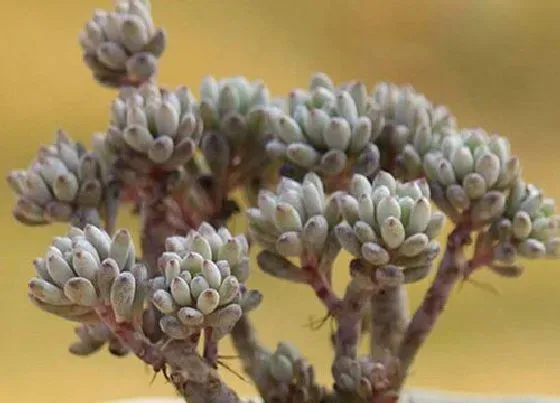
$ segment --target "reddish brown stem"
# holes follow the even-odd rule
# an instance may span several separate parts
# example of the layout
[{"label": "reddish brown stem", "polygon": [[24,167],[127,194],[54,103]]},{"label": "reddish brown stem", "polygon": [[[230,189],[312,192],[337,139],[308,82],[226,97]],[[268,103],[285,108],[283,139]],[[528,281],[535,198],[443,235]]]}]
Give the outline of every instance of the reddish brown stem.
[{"label": "reddish brown stem", "polygon": [[491,264],[494,259],[494,248],[492,236],[491,232],[483,232],[478,234],[475,244],[474,251],[472,258],[467,262],[463,276],[467,280],[477,268]]},{"label": "reddish brown stem", "polygon": [[335,294],[326,276],[321,272],[318,269],[315,265],[304,265],[302,268],[303,272],[307,275],[307,282],[312,288],[317,296],[331,315],[336,317],[338,316],[342,306],[342,302]]},{"label": "reddish brown stem", "polygon": [[106,305],[100,305],[95,307],[95,311],[103,322],[119,340],[122,344],[128,348],[139,358],[146,363],[150,365],[157,371],[161,370],[164,366],[164,362],[162,357],[155,345],[153,344],[142,335],[135,331],[131,323],[118,323],[111,307]]},{"label": "reddish brown stem", "polygon": [[180,209],[182,218],[187,225],[191,228],[197,228],[203,220],[201,216],[184,200],[181,199],[184,198],[184,194],[178,193],[173,195],[173,199],[178,205]]}]

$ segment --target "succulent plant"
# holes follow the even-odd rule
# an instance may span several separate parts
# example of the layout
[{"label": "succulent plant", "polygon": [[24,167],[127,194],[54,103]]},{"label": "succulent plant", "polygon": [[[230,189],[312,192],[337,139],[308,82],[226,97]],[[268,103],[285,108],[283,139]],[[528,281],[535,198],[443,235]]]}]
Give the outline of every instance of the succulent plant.
[{"label": "succulent plant", "polygon": [[436,238],[444,227],[444,215],[436,211],[432,212],[429,187],[423,179],[405,183],[397,182],[395,178],[385,171],[380,171],[371,183],[366,177],[357,174],[353,176],[350,188],[350,194],[339,195],[340,209],[344,220],[335,226],[335,234],[342,247],[350,253],[353,257],[363,259],[373,266],[384,266],[390,264],[406,268],[416,268],[430,265],[440,249],[439,243]]},{"label": "succulent plant", "polygon": [[207,76],[202,81],[200,87],[200,100],[199,107],[201,116],[203,120],[205,132],[219,131],[226,136],[229,145],[232,150],[232,154],[243,152],[242,145],[253,146],[264,140],[266,126],[265,117],[269,109],[273,110],[277,108],[271,101],[269,91],[265,84],[261,81],[250,82],[247,78],[240,76],[224,78],[219,80],[211,76]]},{"label": "succulent plant", "polygon": [[142,273],[141,267],[135,268],[135,252],[129,233],[125,230],[119,230],[112,239],[106,232],[92,225],[87,225],[83,230],[73,227],[65,236],[55,237],[45,256],[33,260],[37,276],[31,279],[28,286],[30,299],[38,306],[47,312],[78,322],[89,322],[95,315],[95,308],[100,305],[106,305],[112,308],[118,321],[132,321],[136,293],[136,284],[139,279],[130,271]]},{"label": "succulent plant", "polygon": [[[274,171],[264,151],[265,143],[270,135],[270,125],[267,119],[268,112],[279,109],[270,97],[269,90],[261,80],[251,82],[245,77],[237,76],[218,79],[207,75],[201,82],[199,112],[203,122],[204,131],[200,146],[212,176],[211,193],[213,203],[221,203],[228,192],[242,186],[250,202],[254,203],[259,186],[270,181],[270,177],[274,177]],[[256,181],[257,189],[253,188]]]},{"label": "succulent plant", "polygon": [[227,228],[223,227],[216,230],[208,222],[204,222],[195,230],[190,230],[184,238],[179,236],[167,238],[165,243],[166,251],[162,257],[165,260],[167,256],[179,257],[183,265],[186,264],[193,264],[193,270],[196,272],[195,266],[201,269],[203,260],[214,261],[225,273],[230,272],[242,283],[246,281],[248,277],[249,262],[248,253],[249,246],[246,238],[243,234],[233,236]]},{"label": "succulent plant", "polygon": [[156,73],[157,61],[164,51],[166,44],[166,37],[163,30],[155,27],[151,13],[151,8],[149,0],[118,0],[115,11],[108,12],[100,9],[95,11],[92,18],[85,26],[79,38],[84,60],[92,72],[93,78],[103,85],[111,87],[117,87],[125,85],[138,85],[150,79]]},{"label": "succulent plant", "polygon": [[185,87],[180,87],[173,91],[159,88],[154,83],[147,83],[136,89],[128,87],[122,90],[118,98],[112,102],[110,124],[105,140],[107,152],[112,156],[117,167],[117,175],[127,183],[133,183],[139,179],[153,173],[169,173],[173,172],[184,173],[183,166],[192,158],[202,130],[202,122],[198,116],[196,102],[190,90]]},{"label": "succulent plant", "polygon": [[373,100],[372,108],[384,122],[383,128],[378,138],[378,143],[380,147],[392,149],[391,157],[395,161],[382,161],[384,166],[395,164],[400,169],[399,174],[408,179],[413,179],[422,174],[421,167],[422,157],[430,150],[432,146],[439,143],[441,137],[456,127],[456,120],[447,108],[441,105],[435,105],[422,94],[418,93],[410,86],[399,86],[385,82],[377,84],[371,96]]},{"label": "succulent plant", "polygon": [[330,230],[337,223],[340,216],[336,196],[325,196],[321,179],[315,173],[308,173],[301,184],[289,178],[282,178],[275,193],[265,190],[258,195],[258,207],[247,210],[249,225],[248,231],[251,237],[267,249],[286,257],[291,257],[307,255],[315,255],[320,256],[329,246],[328,238]]},{"label": "succulent plant", "polygon": [[[169,90],[155,82],[157,63],[167,43],[164,31],[154,25],[148,0],[117,0],[115,12],[96,11],[79,36],[85,62],[99,84],[120,90],[111,105],[108,130],[94,134],[91,152],[59,131],[53,145],[43,146],[27,170],[12,171],[6,179],[18,198],[13,214],[23,225],[36,226],[56,222],[71,223],[67,234],[54,238],[44,257],[34,259],[36,275],[28,282],[29,301],[46,312],[77,323],[76,340],[69,349],[74,355],[91,355],[106,345],[113,355],[133,354],[156,372],[162,372],[178,393],[191,403],[233,403],[244,401],[221,380],[218,368],[227,366],[218,344],[228,334],[244,369],[266,402],[281,403],[359,402],[388,403],[407,396],[402,389],[415,358],[444,309],[455,285],[470,278],[477,269],[488,268],[501,276],[518,277],[523,271],[523,259],[560,258],[560,219],[553,200],[522,178],[520,164],[507,139],[480,129],[461,129],[447,108],[431,101],[411,87],[381,82],[369,90],[364,82],[353,80],[337,86],[325,73],[314,73],[307,89],[295,89],[285,98],[272,97],[265,83],[238,76],[217,79],[209,75],[202,80],[198,100],[185,85]],[[249,288],[250,249],[257,245],[256,263],[263,272],[291,283],[310,287],[327,312],[318,325],[332,318],[332,388],[323,387],[315,378],[315,370],[292,345],[282,342],[271,352],[259,342],[249,314],[264,300],[262,292]],[[119,202],[133,201],[138,220],[141,252],[137,254],[129,230],[115,230]],[[441,249],[443,253],[430,286],[413,315],[409,315],[406,285],[427,278]],[[232,213],[246,209],[247,234],[231,235]],[[333,283],[333,271],[343,269],[350,278],[341,296]],[[443,249],[438,242],[447,217],[453,227]],[[359,355],[360,337],[367,333],[370,343],[368,354]],[[245,192],[247,208],[238,201],[239,190]],[[339,258],[341,251],[351,256],[348,266]]]},{"label": "succulent plant", "polygon": [[160,322],[161,329],[173,339],[185,339],[205,326],[215,328],[211,336],[217,340],[230,332],[242,313],[240,303],[241,291],[241,282],[247,278],[248,272],[247,243],[243,236],[232,237],[226,227],[217,231],[207,223],[202,223],[198,230],[191,230],[186,237],[169,237],[166,242],[166,250],[158,261],[162,275],[151,279],[153,292],[151,300],[157,309],[164,314]]},{"label": "succulent plant", "polygon": [[275,109],[268,113],[275,136],[267,145],[267,151],[271,156],[285,159],[294,172],[292,176],[297,179],[302,177],[307,171],[312,171],[326,177],[343,175],[347,171],[371,175],[379,166],[379,151],[373,143],[379,133],[384,121],[377,116],[367,95],[367,89],[363,83],[355,81],[335,89],[332,79],[322,73],[313,75],[308,91],[300,89],[291,92],[286,101],[286,110],[282,113]]},{"label": "succulent plant", "polygon": [[380,362],[371,362],[365,355],[354,359],[347,357],[340,357],[335,360],[332,370],[335,381],[343,394],[347,393],[348,398],[352,398],[367,401],[375,398],[375,391],[386,388],[391,372],[397,370],[395,363],[390,363],[387,366]]},{"label": "succulent plant", "polygon": [[471,219],[478,223],[485,223],[499,216],[504,209],[507,191],[519,176],[520,170],[519,159],[515,156],[511,156],[509,143],[506,138],[496,135],[488,136],[483,130],[464,130],[457,133],[453,132],[442,138],[441,143],[436,150],[428,152],[424,157],[423,166],[427,178],[431,181],[433,191],[439,195],[438,200],[445,201],[440,207],[450,216],[456,216],[468,210],[471,212]]},{"label": "succulent plant", "polygon": [[261,354],[259,358],[260,370],[257,386],[267,401],[273,401],[277,400],[282,401],[287,389],[291,390],[295,400],[300,402],[313,401],[320,399],[324,394],[324,390],[316,387],[315,380],[315,374],[312,366],[303,358],[301,354],[291,343],[279,342],[274,352]]},{"label": "succulent plant", "polygon": [[71,222],[77,225],[84,222],[91,222],[99,225],[104,212],[104,195],[109,177],[108,168],[103,161],[93,152],[89,152],[80,144],[71,140],[63,131],[58,131],[54,144],[42,147],[28,169],[9,172],[7,180],[17,197],[17,201],[13,214],[16,219],[28,225],[42,225],[57,221],[62,222]]},{"label": "succulent plant", "polygon": [[542,190],[535,186],[518,179],[510,191],[504,212],[500,218],[494,221],[492,229],[493,238],[499,242],[495,247],[494,258],[497,263],[502,263],[492,267],[496,270],[505,270],[508,266],[515,270],[515,261],[518,256],[526,259],[553,258],[560,256],[560,216],[555,213],[555,204],[552,199],[544,197]]}]

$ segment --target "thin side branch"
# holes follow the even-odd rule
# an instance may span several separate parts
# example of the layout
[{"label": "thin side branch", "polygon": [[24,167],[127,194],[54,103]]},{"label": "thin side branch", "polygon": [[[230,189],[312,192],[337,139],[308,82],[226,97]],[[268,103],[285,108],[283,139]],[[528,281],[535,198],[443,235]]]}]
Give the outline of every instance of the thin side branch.
[{"label": "thin side branch", "polygon": [[340,310],[342,302],[334,292],[331,285],[330,276],[332,261],[329,256],[323,256],[320,258],[314,255],[305,255],[301,257],[302,267],[300,268],[284,257],[268,250],[263,250],[258,254],[257,261],[258,265],[264,272],[277,278],[289,281],[295,284],[305,284],[311,287],[323,305],[327,308],[329,315],[336,316]]},{"label": "thin side branch", "polygon": [[399,349],[398,354],[400,369],[400,379],[396,381],[399,387],[402,383],[419,350],[432,330],[437,320],[443,311],[454,287],[461,277],[465,265],[464,248],[470,241],[471,226],[458,224],[448,238],[446,250],[439,267],[436,275],[421,304],[416,311],[407,329]]},{"label": "thin side branch", "polygon": [[135,330],[131,323],[118,323],[116,319],[112,308],[107,306],[103,305],[96,307],[95,311],[103,322],[119,340],[125,346],[144,362],[153,367],[155,371],[163,370],[164,362],[156,346]]},{"label": "thin side branch", "polygon": [[327,309],[330,315],[337,317],[342,307],[342,302],[339,297],[337,297],[332,287],[329,276],[330,276],[329,264],[320,261],[319,257],[312,255],[305,256],[302,256],[302,270],[305,275],[307,284],[312,288],[319,299]]},{"label": "thin side branch", "polygon": [[327,309],[330,314],[334,316],[337,316],[341,308],[341,301],[334,292],[326,276],[322,273],[314,266],[310,266],[306,265],[301,268],[307,274],[307,283],[313,290],[315,294]]}]

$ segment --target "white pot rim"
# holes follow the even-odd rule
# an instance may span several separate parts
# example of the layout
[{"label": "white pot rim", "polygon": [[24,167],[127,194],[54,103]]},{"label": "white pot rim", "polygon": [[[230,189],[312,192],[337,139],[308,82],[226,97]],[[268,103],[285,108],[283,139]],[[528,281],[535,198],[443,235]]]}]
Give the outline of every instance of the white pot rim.
[{"label": "white pot rim", "polygon": [[[412,389],[405,392],[400,401],[409,402],[411,397],[415,403],[560,403],[560,397],[555,397],[551,396],[547,397],[527,396],[485,396],[473,393],[464,393],[441,390]],[[103,402],[104,403],[184,403],[184,399],[173,397],[140,397],[136,398],[128,398],[112,400]],[[255,401],[260,399],[252,397]]]}]

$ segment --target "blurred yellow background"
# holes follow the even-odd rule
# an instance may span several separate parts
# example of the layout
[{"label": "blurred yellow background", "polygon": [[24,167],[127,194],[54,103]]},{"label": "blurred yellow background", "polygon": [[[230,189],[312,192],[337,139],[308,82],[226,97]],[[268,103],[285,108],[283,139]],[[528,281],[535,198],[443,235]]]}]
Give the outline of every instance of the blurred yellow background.
[{"label": "blurred yellow background", "polygon": [[[431,99],[449,106],[463,126],[479,126],[510,136],[514,151],[522,158],[526,178],[544,187],[550,196],[560,198],[557,170],[560,138],[557,134],[560,86],[560,26],[557,19],[560,3],[556,0],[441,0],[431,1],[331,0],[327,1],[189,0],[152,0],[156,22],[168,31],[169,45],[162,60],[159,77],[162,85],[186,84],[197,90],[200,79],[208,73],[218,76],[241,74],[266,80],[274,94],[285,95],[291,87],[305,86],[312,71],[325,71],[338,81],[359,78],[371,85],[380,80],[411,83]],[[479,272],[477,279],[491,283],[503,292],[499,297],[468,284],[453,296],[450,306],[417,361],[408,385],[494,394],[560,394],[560,262],[530,263],[526,275],[518,280],[504,280]],[[0,19],[0,118],[3,142],[0,163],[2,170],[26,166],[40,144],[51,141],[54,130],[62,126],[73,136],[88,142],[92,132],[106,128],[109,103],[115,92],[97,87],[82,64],[77,35],[95,7],[112,7],[112,0],[52,1],[46,0],[3,1]],[[104,352],[85,359],[67,354],[67,345],[73,340],[72,325],[34,309],[26,299],[26,282],[33,272],[31,260],[42,253],[53,235],[66,229],[65,225],[33,230],[15,223],[10,214],[14,200],[5,184],[1,185],[0,305],[2,312],[0,339],[0,402],[91,402],[142,395],[172,395],[172,389],[160,376],[150,385],[151,375],[135,358],[115,359]],[[304,327],[310,315],[319,316],[324,312],[309,290],[270,279],[255,271],[249,283],[265,291],[265,304],[253,315],[263,341],[270,346],[282,338],[295,342],[315,365],[320,379],[328,382],[331,355],[327,339],[327,327],[316,332]],[[243,394],[251,394],[252,387],[222,369],[223,377]],[[411,304],[417,304],[427,281],[411,289]],[[346,269],[341,266],[336,284],[341,291]],[[136,229],[136,224],[125,217],[121,223]],[[221,351],[233,353],[227,341]]]}]

